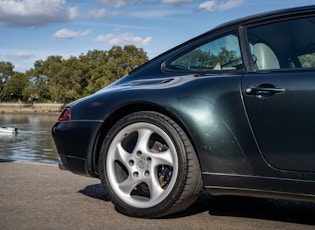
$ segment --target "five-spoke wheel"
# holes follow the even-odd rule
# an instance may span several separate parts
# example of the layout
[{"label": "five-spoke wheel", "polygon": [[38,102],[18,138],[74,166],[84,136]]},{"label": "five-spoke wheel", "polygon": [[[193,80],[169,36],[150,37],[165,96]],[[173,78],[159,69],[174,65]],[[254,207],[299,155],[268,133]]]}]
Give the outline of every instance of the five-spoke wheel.
[{"label": "five-spoke wheel", "polygon": [[99,163],[101,180],[107,194],[118,210],[123,213],[131,216],[152,218],[176,212],[186,208],[195,200],[202,186],[199,163],[194,150],[187,136],[181,128],[171,119],[161,114],[153,112],[138,112],[129,115],[123,118],[113,126],[104,140]]}]

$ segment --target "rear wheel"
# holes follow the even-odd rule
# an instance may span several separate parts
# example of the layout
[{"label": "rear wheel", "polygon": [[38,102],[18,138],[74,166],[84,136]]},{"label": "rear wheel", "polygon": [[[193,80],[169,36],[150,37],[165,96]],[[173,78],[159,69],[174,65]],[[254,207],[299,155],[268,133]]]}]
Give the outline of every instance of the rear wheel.
[{"label": "rear wheel", "polygon": [[192,145],[184,131],[172,120],[166,116],[155,112],[146,111],[133,113],[123,118],[114,125],[108,133],[104,140],[99,160],[99,171],[102,184],[108,196],[114,204],[118,211],[127,215],[137,217],[153,218],[181,211],[185,209],[195,201],[202,187],[202,183],[199,163],[196,154]]}]

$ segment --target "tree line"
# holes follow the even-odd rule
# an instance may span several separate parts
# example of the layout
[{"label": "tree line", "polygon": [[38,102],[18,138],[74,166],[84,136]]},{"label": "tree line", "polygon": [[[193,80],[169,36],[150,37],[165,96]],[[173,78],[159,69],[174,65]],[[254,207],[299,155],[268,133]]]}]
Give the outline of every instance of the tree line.
[{"label": "tree line", "polygon": [[50,56],[45,60],[38,60],[34,63],[34,67],[28,70],[23,73],[14,71],[14,65],[9,62],[0,62],[0,102],[14,102],[18,101],[29,102],[53,102],[66,103],[94,93],[109,84],[118,79],[149,60],[145,51],[132,45],[127,45],[123,47],[115,46],[108,50],[95,50],[89,51],[85,54],[81,54],[78,58],[73,56],[65,60],[62,56]]}]

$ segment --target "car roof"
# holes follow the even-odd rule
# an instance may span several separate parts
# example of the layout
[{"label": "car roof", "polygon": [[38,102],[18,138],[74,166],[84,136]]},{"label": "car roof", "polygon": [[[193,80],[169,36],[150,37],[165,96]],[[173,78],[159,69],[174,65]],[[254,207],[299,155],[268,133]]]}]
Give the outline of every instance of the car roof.
[{"label": "car roof", "polygon": [[252,15],[237,19],[224,23],[214,28],[207,32],[206,33],[212,32],[215,30],[219,30],[224,28],[227,27],[238,25],[246,24],[250,24],[261,21],[270,20],[276,18],[288,16],[292,14],[296,15],[298,14],[302,14],[310,13],[315,11],[315,5],[311,5],[307,6],[297,7],[284,9],[271,11]]}]

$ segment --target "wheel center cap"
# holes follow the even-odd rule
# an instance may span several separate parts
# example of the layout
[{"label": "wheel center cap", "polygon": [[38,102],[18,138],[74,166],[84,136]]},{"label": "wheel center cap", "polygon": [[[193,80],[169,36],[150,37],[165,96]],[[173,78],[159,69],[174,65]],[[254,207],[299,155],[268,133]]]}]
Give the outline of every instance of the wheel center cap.
[{"label": "wheel center cap", "polygon": [[145,163],[142,159],[138,161],[137,162],[136,164],[139,169],[142,170],[145,168]]}]

